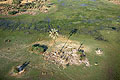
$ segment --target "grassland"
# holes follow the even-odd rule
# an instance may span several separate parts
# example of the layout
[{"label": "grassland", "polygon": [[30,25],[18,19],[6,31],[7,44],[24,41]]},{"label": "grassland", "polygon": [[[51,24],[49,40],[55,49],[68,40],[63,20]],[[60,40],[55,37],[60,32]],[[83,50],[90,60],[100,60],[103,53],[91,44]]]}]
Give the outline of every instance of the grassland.
[{"label": "grassland", "polygon": [[[22,15],[10,17],[4,17],[0,16],[0,80],[120,80],[120,54],[120,20],[120,5],[118,5],[111,3],[106,0],[51,0],[52,4],[53,2],[55,6],[55,8],[51,9],[52,10],[47,13],[40,13],[37,15]],[[65,69],[59,68],[58,69],[57,65],[51,64],[47,63],[49,62],[44,61],[42,55],[38,55],[33,53],[28,52],[28,45],[29,45],[35,42],[44,40],[49,41],[52,39],[48,37],[48,32],[50,28],[55,28],[59,30],[59,34],[63,35],[64,36],[68,36],[69,32],[74,28],[78,29],[78,32],[69,39],[74,40],[81,42],[85,39],[85,41],[84,45],[89,47],[89,52],[86,53],[87,56],[89,61],[92,66],[90,67],[85,67],[85,65],[77,66],[70,66]],[[12,68],[12,67],[16,66],[25,62],[26,61],[31,61],[29,66],[28,64],[26,73],[18,78],[19,77],[11,77],[9,73]],[[99,48],[103,49],[103,55],[99,56],[95,53],[95,48]],[[47,72],[47,75],[42,75],[42,71]],[[8,39],[12,41],[10,42],[6,42],[4,41]],[[98,62],[98,66],[93,65],[96,62]]]}]

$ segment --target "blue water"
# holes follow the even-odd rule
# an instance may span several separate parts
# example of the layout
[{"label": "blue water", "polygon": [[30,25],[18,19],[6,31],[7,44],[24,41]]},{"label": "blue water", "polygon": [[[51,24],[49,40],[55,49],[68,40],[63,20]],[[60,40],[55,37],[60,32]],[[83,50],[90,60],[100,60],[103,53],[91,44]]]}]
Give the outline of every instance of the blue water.
[{"label": "blue water", "polygon": [[120,18],[120,16],[117,17]]},{"label": "blue water", "polygon": [[63,6],[65,6],[65,3],[60,4]]}]

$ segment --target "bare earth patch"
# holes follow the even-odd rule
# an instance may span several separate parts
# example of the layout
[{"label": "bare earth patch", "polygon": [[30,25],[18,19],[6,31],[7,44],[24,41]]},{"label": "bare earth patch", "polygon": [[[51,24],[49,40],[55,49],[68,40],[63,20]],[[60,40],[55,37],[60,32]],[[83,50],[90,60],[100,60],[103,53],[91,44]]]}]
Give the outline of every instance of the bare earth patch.
[{"label": "bare earth patch", "polygon": [[109,1],[115,4],[120,5],[120,1],[118,0],[111,0]]},{"label": "bare earth patch", "polygon": [[102,51],[99,47],[98,49],[95,50],[97,51],[95,51],[97,55],[102,55],[103,53],[103,49]]},{"label": "bare earth patch", "polygon": [[[46,60],[54,63],[55,64],[56,64],[63,67],[64,69],[66,66],[73,65],[78,65],[85,64],[86,66],[90,66],[89,62],[87,58],[88,57],[84,57],[84,59],[81,59],[81,54],[76,53],[78,52],[78,49],[80,45],[80,43],[76,41],[68,40],[67,44],[66,45],[63,49],[64,50],[60,51],[61,49],[64,45],[67,40],[67,38],[60,36],[60,37],[56,39],[56,43],[54,44],[52,40],[47,42],[48,41],[35,42],[34,44],[38,43],[41,44],[47,45],[50,49],[50,51],[47,51],[42,54],[44,56],[44,60]],[[83,48],[86,50],[86,47]],[[89,49],[88,47],[87,49]]]}]

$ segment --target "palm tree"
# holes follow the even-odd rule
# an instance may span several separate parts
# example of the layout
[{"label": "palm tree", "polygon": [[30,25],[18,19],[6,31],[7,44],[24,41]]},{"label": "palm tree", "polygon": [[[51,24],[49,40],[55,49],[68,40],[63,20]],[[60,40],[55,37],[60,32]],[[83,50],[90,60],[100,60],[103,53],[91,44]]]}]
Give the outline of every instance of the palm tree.
[{"label": "palm tree", "polygon": [[58,36],[59,36],[58,31],[57,29],[56,31],[55,27],[53,30],[52,28],[49,32],[49,36],[54,40],[54,43],[57,43],[55,41]]}]

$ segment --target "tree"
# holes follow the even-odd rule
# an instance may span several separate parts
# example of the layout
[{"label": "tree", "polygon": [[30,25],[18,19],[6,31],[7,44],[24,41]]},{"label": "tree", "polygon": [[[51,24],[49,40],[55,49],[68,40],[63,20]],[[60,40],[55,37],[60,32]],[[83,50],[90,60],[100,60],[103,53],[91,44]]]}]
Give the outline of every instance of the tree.
[{"label": "tree", "polygon": [[57,43],[55,41],[58,36],[59,36],[58,31],[57,29],[56,31],[55,27],[53,30],[52,28],[49,32],[49,36],[54,40],[54,43]]}]

